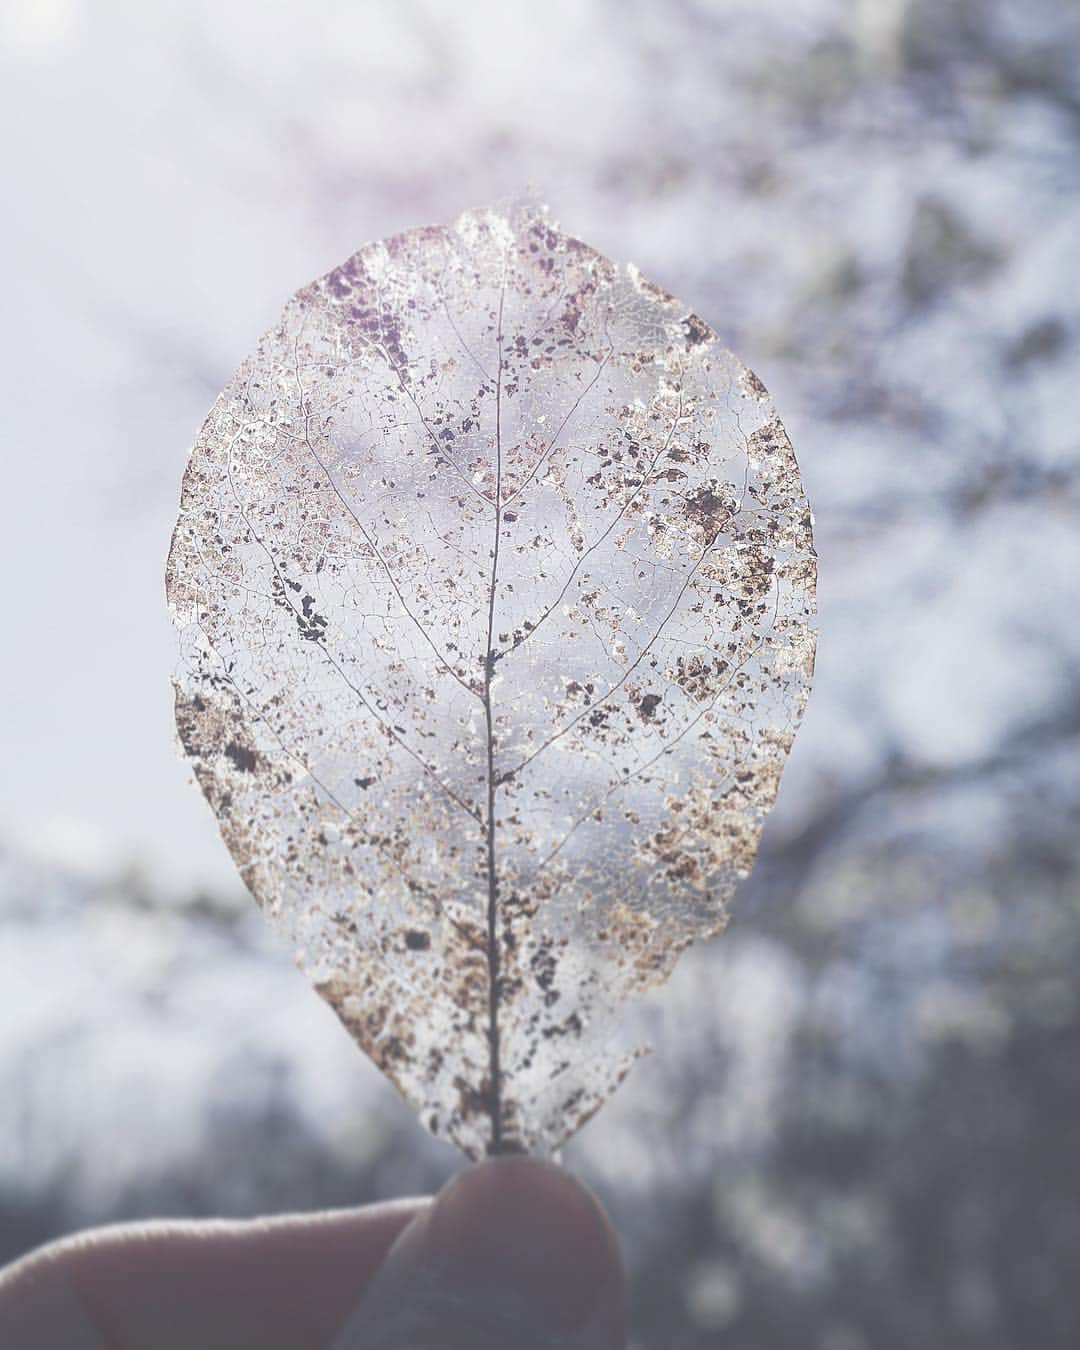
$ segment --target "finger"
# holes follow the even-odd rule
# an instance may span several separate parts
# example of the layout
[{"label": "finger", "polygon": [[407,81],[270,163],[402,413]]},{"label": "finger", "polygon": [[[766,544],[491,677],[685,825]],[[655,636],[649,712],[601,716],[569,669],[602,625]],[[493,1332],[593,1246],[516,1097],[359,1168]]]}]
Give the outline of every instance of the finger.
[{"label": "finger", "polygon": [[97,1326],[92,1322],[83,1302],[67,1282],[58,1276],[47,1279],[27,1277],[24,1273],[15,1279],[8,1271],[0,1271],[0,1346],[18,1347],[22,1350],[42,1350],[46,1347],[62,1347],[66,1350],[109,1350]]},{"label": "finger", "polygon": [[[14,1268],[20,1288],[37,1288],[42,1306],[54,1303],[58,1290],[71,1290],[105,1343],[148,1350],[191,1350],[232,1350],[258,1346],[260,1350],[304,1350],[327,1345],[401,1231],[431,1203],[418,1200],[371,1206],[365,1209],[241,1222],[140,1224],[100,1230],[48,1247]],[[28,1348],[69,1342],[37,1340],[23,1342]]]},{"label": "finger", "polygon": [[429,1211],[412,1220],[333,1345],[333,1350],[546,1350],[623,1350],[625,1343],[625,1280],[614,1231],[596,1199],[576,1180],[552,1164],[517,1157],[492,1159],[466,1171],[442,1191]]}]

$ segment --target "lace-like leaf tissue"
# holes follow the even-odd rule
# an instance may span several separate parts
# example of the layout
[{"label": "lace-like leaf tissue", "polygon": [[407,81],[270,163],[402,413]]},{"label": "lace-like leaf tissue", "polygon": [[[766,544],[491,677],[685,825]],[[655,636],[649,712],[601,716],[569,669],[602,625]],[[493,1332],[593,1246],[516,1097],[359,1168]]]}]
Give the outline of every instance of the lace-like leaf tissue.
[{"label": "lace-like leaf tissue", "polygon": [[606,1100],[634,1058],[611,1050],[622,1002],[666,978],[683,947],[722,928],[725,900],[750,868],[808,692],[812,669],[815,566],[810,515],[791,445],[760,381],[719,344],[711,327],[661,288],[555,228],[540,208],[467,211],[451,228],[420,228],[369,245],[296,296],[214,405],[191,453],[167,569],[167,596],[182,639],[175,708],[180,739],[244,880],[347,1029],[435,1131],[470,1153],[554,1149]]}]

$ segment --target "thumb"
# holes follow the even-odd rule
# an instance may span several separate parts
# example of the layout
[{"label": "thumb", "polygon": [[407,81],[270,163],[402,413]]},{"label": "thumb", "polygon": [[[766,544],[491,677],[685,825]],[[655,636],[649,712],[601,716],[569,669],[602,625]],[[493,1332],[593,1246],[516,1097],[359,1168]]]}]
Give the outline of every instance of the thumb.
[{"label": "thumb", "polygon": [[595,1197],[585,1187],[554,1165],[523,1157],[501,1157],[471,1167],[445,1187],[432,1206],[407,1226],[335,1342],[332,1350],[625,1350],[624,1276],[614,1231]]}]

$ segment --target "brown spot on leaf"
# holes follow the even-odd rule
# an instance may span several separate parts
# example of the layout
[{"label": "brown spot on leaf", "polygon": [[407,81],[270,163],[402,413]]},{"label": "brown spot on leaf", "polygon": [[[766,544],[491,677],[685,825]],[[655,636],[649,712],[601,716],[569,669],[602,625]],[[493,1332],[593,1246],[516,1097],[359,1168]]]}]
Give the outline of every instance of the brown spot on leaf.
[{"label": "brown spot on leaf", "polygon": [[656,712],[662,701],[662,696],[655,694],[646,694],[640,700],[637,706],[639,714],[644,721],[652,721]]},{"label": "brown spot on leaf", "polygon": [[715,334],[707,323],[695,314],[691,313],[681,321],[686,330],[686,345],[688,350],[693,347],[707,342],[715,338]]},{"label": "brown spot on leaf", "polygon": [[238,770],[245,773],[254,773],[258,766],[259,757],[256,752],[236,741],[232,741],[225,746],[225,754]]}]

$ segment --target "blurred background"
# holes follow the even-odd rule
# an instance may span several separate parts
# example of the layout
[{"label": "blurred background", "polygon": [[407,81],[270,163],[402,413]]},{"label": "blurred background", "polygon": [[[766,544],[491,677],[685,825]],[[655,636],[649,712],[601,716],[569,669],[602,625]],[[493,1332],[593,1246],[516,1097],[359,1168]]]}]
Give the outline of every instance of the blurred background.
[{"label": "blurred background", "polygon": [[186,451],[215,394],[296,289],[372,239],[534,187],[563,226],[692,303],[766,382],[790,431],[816,512],[821,606],[817,686],[752,878],[741,888],[727,934],[685,960],[655,1009],[654,1053],[567,1153],[616,1215],[634,1277],[637,1350],[1067,1349],[1080,1343],[1080,677],[1080,7],[1048,0],[520,0],[146,4],[144,0],[0,0],[2,390],[6,430],[0,560],[10,603],[0,684],[0,1261],[83,1225],[145,1214],[243,1214],[359,1201],[435,1187],[460,1160],[422,1132],[264,930],[174,749],[169,678],[176,658],[161,577]]}]

